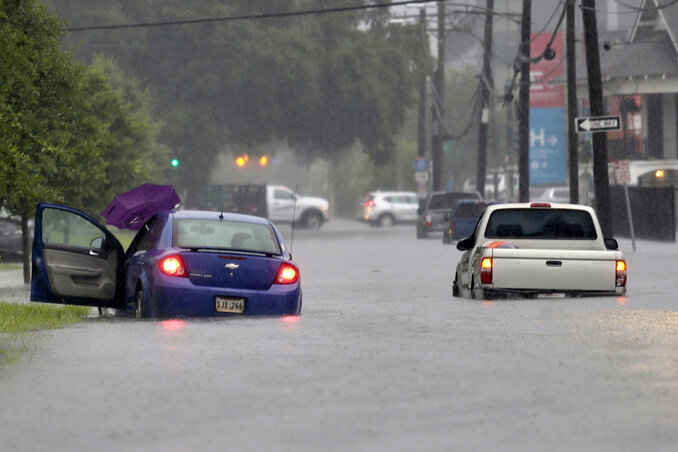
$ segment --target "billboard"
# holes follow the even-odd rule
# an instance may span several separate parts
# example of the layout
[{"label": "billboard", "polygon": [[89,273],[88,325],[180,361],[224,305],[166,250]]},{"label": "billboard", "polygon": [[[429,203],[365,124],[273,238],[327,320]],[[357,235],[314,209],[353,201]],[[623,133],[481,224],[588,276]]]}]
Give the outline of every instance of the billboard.
[{"label": "billboard", "polygon": [[[529,157],[530,185],[563,185],[567,184],[566,114],[564,105],[564,86],[552,86],[548,84],[550,80],[563,74],[565,57],[564,52],[562,34],[558,31],[550,47],[556,52],[555,58],[549,61],[544,58],[530,65],[530,124]],[[541,55],[552,37],[553,33],[532,33],[531,56]]]},{"label": "billboard", "polygon": [[530,133],[529,142],[530,146],[529,161],[530,185],[567,185],[567,156],[565,123],[566,123],[565,107],[551,108],[530,108]]}]

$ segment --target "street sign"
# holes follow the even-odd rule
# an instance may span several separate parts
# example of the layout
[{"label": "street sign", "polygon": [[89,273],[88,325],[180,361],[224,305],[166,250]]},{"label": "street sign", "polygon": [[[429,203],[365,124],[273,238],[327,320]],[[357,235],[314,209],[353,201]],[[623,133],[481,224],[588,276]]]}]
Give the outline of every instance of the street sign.
[{"label": "street sign", "polygon": [[578,133],[597,132],[601,132],[613,130],[621,130],[621,118],[618,116],[610,116],[602,117],[575,118],[576,125]]},{"label": "street sign", "polygon": [[615,178],[618,184],[623,185],[631,183],[631,178],[630,174],[629,163],[627,159],[622,161],[614,161],[615,169]]},{"label": "street sign", "polygon": [[415,157],[414,161],[415,171],[418,172],[428,171],[429,167],[429,161],[427,158],[423,157]]},{"label": "street sign", "polygon": [[429,175],[428,171],[416,171],[415,174],[415,181],[420,182],[424,182],[428,181],[428,177]]}]

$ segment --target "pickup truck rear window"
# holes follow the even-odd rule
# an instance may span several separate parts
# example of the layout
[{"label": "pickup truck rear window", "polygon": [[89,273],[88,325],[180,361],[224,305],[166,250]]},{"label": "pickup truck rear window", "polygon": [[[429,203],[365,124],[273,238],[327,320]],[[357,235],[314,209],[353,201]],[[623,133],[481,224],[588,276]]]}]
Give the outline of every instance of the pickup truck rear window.
[{"label": "pickup truck rear window", "polygon": [[589,213],[581,210],[544,208],[531,208],[529,209],[503,209],[494,211],[489,218],[485,233],[485,238],[512,238],[535,239],[566,239],[595,240],[597,236],[593,221]]}]

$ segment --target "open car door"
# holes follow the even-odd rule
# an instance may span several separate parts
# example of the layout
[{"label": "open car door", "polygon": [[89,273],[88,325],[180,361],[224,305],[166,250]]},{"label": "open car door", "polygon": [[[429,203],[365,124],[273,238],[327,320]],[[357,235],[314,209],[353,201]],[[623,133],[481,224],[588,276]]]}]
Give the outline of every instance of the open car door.
[{"label": "open car door", "polygon": [[121,279],[124,255],[122,246],[115,236],[97,221],[85,214],[75,209],[61,205],[42,203],[37,206],[36,211],[32,258],[31,301],[115,308],[120,307],[125,283]]}]

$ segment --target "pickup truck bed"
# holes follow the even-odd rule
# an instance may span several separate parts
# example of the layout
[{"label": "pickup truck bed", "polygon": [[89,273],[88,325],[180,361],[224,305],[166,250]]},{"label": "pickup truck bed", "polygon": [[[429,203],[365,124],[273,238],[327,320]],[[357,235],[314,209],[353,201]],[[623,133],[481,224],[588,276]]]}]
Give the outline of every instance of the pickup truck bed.
[{"label": "pickup truck bed", "polygon": [[493,258],[493,287],[519,292],[530,292],[536,290],[545,290],[563,292],[587,292],[594,293],[615,291],[615,263],[621,254],[617,251],[567,250],[525,249],[507,249],[495,248],[489,250],[489,256]]}]

